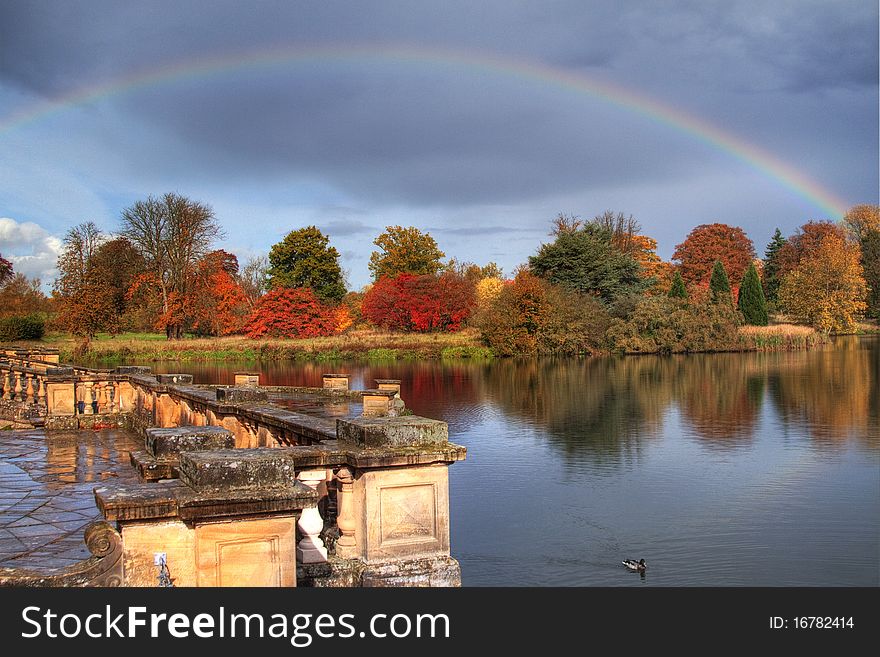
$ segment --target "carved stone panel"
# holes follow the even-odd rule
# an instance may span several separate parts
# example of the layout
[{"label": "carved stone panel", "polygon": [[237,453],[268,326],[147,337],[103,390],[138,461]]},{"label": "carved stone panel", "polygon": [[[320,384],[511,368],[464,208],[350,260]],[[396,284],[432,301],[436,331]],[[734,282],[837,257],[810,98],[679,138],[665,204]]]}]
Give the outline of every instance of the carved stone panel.
[{"label": "carved stone panel", "polygon": [[355,514],[359,521],[356,530],[356,541],[363,559],[368,562],[404,558],[419,555],[449,555],[448,471],[445,465],[412,468],[366,471],[355,482]]},{"label": "carved stone panel", "polygon": [[196,525],[196,558],[198,573],[198,586],[223,586],[292,587],[296,585],[295,531],[296,519],[291,516],[261,519],[244,519],[227,522],[202,524]]},{"label": "carved stone panel", "polygon": [[60,416],[75,415],[75,392],[73,383],[64,383],[48,382],[46,386],[48,405],[48,414]]}]

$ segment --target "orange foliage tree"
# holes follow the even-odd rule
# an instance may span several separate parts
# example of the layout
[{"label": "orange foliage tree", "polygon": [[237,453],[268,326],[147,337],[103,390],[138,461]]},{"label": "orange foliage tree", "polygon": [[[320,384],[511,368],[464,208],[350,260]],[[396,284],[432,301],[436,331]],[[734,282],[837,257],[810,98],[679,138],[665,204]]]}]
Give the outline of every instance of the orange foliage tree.
[{"label": "orange foliage tree", "polygon": [[385,329],[417,332],[444,331],[454,332],[462,328],[464,322],[470,315],[475,305],[474,285],[459,275],[449,271],[439,276],[402,274],[392,278],[383,277],[365,294],[362,305],[362,313],[370,322]]},{"label": "orange foliage tree", "polygon": [[347,310],[343,307],[332,308],[325,305],[317,298],[311,288],[277,288],[262,296],[255,306],[245,326],[246,335],[251,338],[271,337],[292,338],[312,338],[332,335],[339,332],[346,323]]},{"label": "orange foliage tree", "polygon": [[823,240],[828,236],[842,239],[846,236],[842,228],[829,221],[810,221],[799,228],[794,235],[790,236],[779,250],[777,260],[779,268],[778,274],[780,278],[795,269],[805,259],[813,258],[818,251]]},{"label": "orange foliage tree", "polygon": [[208,254],[199,262],[191,308],[193,328],[197,331],[211,335],[229,335],[240,331],[247,318],[250,307],[247,295],[237,280],[238,264],[237,257],[221,249]]},{"label": "orange foliage tree", "polygon": [[684,242],[676,246],[672,259],[679,262],[679,271],[686,284],[692,286],[707,287],[716,260],[722,262],[730,280],[738,282],[755,257],[755,250],[752,242],[741,228],[719,223],[699,225],[690,232]]},{"label": "orange foliage tree", "polygon": [[659,295],[666,294],[671,286],[674,269],[671,264],[662,260],[656,253],[657,241],[645,235],[637,234],[630,237],[630,255],[642,266],[642,276],[646,279],[654,278],[655,282],[646,292],[652,295]]},{"label": "orange foliage tree", "polygon": [[802,259],[798,265],[783,277],[779,290],[779,302],[783,309],[797,319],[808,323],[823,332],[844,332],[853,330],[856,316],[866,309],[867,288],[863,275],[858,245],[848,241],[839,234],[829,233],[820,242],[810,255]]}]

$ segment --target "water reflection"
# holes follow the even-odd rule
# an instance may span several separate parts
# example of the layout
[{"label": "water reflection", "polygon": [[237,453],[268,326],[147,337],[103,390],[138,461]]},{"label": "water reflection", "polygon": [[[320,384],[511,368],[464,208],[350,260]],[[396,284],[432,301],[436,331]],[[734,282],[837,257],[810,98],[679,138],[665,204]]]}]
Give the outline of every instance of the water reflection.
[{"label": "water reflection", "polygon": [[[840,339],[832,349],[811,352],[650,356],[616,358],[318,364],[270,363],[259,365],[264,384],[318,386],[323,372],[349,372],[354,388],[372,387],[374,378],[402,379],[401,396],[415,413],[448,421],[451,439],[468,447],[468,458],[450,469],[450,514],[453,552],[461,562],[466,585],[751,586],[879,585],[880,523],[880,336]],[[154,364],[156,372],[192,372],[199,383],[232,383],[233,371],[258,369],[254,363],[188,364]],[[619,560],[637,555],[652,565],[646,581],[622,570]]]},{"label": "water reflection", "polygon": [[[534,428],[564,454],[604,461],[638,451],[642,442],[661,436],[666,416],[674,409],[681,417],[684,431],[713,449],[745,448],[755,439],[764,407],[768,402],[784,426],[797,427],[821,447],[833,447],[851,438],[869,449],[880,450],[880,338],[870,336],[838,338],[833,348],[808,352],[704,354],[695,355],[440,362],[334,363],[273,362],[259,365],[264,385],[320,386],[322,373],[342,370],[352,375],[352,388],[373,387],[375,378],[402,378],[402,397],[419,414],[446,419],[452,432],[466,431],[495,412]],[[197,382],[231,384],[234,370],[256,369],[253,363],[217,363],[156,363],[155,372],[179,371],[194,374]]]}]

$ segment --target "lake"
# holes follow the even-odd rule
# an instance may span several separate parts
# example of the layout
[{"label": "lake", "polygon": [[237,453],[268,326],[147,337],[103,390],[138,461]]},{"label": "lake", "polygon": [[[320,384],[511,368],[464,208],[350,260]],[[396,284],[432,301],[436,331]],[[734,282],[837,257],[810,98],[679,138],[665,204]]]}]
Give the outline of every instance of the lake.
[{"label": "lake", "polygon": [[[685,586],[877,586],[880,582],[880,336],[839,337],[830,348],[805,352],[476,361],[359,363],[154,363],[154,372],[193,372],[197,383],[232,383],[232,371],[260,369],[264,385],[321,385],[322,372],[350,372],[353,388],[373,387],[374,378],[401,378],[403,399],[416,414],[448,421],[451,441],[468,446],[468,459],[450,467],[452,555],[460,560],[464,585]],[[645,558],[649,567],[644,577],[620,566],[623,558]]]}]

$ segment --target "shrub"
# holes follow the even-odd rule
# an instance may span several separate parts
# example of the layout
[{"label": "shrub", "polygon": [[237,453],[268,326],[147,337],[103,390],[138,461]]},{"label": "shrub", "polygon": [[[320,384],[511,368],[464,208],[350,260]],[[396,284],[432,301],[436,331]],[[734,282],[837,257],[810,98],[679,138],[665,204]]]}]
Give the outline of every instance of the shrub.
[{"label": "shrub", "polygon": [[318,300],[311,288],[279,288],[269,292],[258,301],[245,327],[247,336],[251,338],[268,337],[306,338],[334,335],[339,331],[342,324],[341,315],[337,310],[326,306]]},{"label": "shrub", "polygon": [[610,318],[602,303],[596,297],[583,295],[538,277],[526,270],[521,270],[513,281],[505,286],[491,305],[477,317],[476,323],[481,332],[483,340],[495,354],[502,356],[558,353],[563,354],[578,354],[593,353],[599,350],[603,335],[609,324]]},{"label": "shrub", "polygon": [[671,353],[738,350],[741,346],[738,329],[742,317],[733,307],[726,304],[709,303],[689,304],[680,300],[660,297],[650,297],[643,300],[628,320],[614,319],[606,334],[607,345],[614,351],[628,353]]},{"label": "shrub", "polygon": [[40,340],[43,336],[45,332],[45,320],[42,315],[34,314],[28,315],[18,315],[0,319],[0,341],[33,340]]},{"label": "shrub", "polygon": [[465,320],[469,317],[475,305],[474,288],[467,280],[456,274],[447,272],[439,276],[402,274],[394,278],[383,278],[373,285],[363,298],[362,315],[375,325],[385,329],[417,332],[444,331],[453,332],[461,329]]}]

